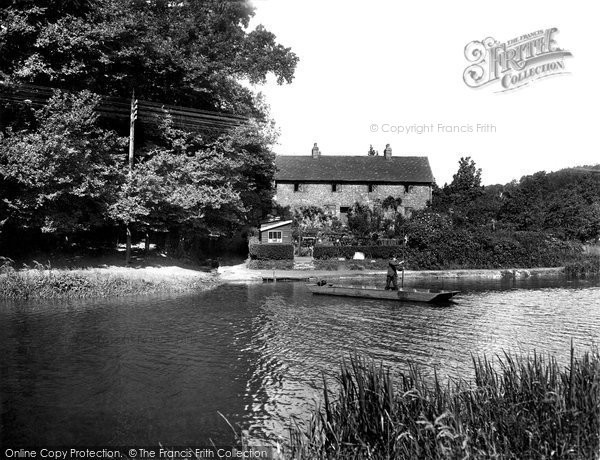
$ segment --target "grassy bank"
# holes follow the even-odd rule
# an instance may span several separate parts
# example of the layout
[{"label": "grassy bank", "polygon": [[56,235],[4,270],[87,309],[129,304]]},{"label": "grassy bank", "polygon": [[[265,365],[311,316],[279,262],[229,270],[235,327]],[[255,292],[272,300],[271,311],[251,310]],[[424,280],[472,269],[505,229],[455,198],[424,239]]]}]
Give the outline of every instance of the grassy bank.
[{"label": "grassy bank", "polygon": [[583,278],[600,276],[600,255],[596,254],[586,254],[579,260],[571,262],[565,265],[565,272],[569,277],[578,278]]},{"label": "grassy bank", "polygon": [[433,382],[427,381],[415,366],[395,379],[384,369],[357,357],[342,366],[334,395],[325,386],[323,407],[315,412],[306,430],[292,430],[290,457],[295,458],[454,459],[472,458],[593,459],[599,457],[600,409],[600,356],[597,349],[576,358],[572,349],[569,367],[561,368],[553,358],[546,358],[539,355],[519,356],[506,355],[494,364],[485,358],[474,358],[475,382],[453,381],[445,385],[441,384],[436,375]]},{"label": "grassy bank", "polygon": [[207,289],[217,284],[214,274],[183,269],[178,267],[157,267],[137,268],[113,267],[70,270],[66,269],[48,269],[42,268],[19,270],[5,267],[0,274],[0,299],[36,299],[103,297],[161,293],[182,292]]}]

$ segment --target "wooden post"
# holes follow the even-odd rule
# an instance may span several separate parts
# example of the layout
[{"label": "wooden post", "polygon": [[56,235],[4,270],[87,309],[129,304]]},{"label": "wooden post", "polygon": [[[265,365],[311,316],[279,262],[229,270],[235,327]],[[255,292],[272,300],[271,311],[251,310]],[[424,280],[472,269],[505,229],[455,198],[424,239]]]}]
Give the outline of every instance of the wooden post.
[{"label": "wooden post", "polygon": [[131,233],[130,229],[129,224],[127,224],[126,229],[126,264],[130,264],[131,254]]},{"label": "wooden post", "polygon": [[148,256],[150,247],[150,232],[147,230],[145,233],[145,255]]},{"label": "wooden post", "polygon": [[406,234],[403,239],[403,251],[402,258],[403,262],[402,271],[402,279],[401,286],[403,290],[404,284],[404,266],[406,263],[405,251],[406,247],[406,243],[407,239]]}]

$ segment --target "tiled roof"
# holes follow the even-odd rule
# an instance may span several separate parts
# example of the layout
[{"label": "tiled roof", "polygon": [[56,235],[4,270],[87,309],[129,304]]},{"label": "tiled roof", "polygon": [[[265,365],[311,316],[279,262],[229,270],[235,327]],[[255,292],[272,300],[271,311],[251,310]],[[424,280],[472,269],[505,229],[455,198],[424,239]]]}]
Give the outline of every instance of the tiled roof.
[{"label": "tiled roof", "polygon": [[294,221],[290,220],[285,220],[287,221],[280,221],[272,222],[264,224],[261,225],[260,230],[261,232],[269,230],[290,224]]},{"label": "tiled roof", "polygon": [[275,162],[277,169],[275,176],[275,181],[306,181],[311,182],[322,181],[400,183],[404,182],[425,183],[432,183],[434,180],[427,157],[405,156],[398,156],[387,159],[383,156],[321,156],[317,158],[306,156],[277,156]]}]

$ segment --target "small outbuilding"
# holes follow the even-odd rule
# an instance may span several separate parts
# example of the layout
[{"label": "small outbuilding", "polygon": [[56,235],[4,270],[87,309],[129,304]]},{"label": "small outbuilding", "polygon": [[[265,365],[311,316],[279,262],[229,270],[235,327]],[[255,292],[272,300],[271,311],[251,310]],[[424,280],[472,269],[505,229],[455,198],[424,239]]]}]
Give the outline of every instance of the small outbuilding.
[{"label": "small outbuilding", "polygon": [[277,220],[261,224],[259,231],[260,235],[259,237],[261,244],[280,244],[282,243],[289,244],[293,243],[292,238],[292,220]]}]

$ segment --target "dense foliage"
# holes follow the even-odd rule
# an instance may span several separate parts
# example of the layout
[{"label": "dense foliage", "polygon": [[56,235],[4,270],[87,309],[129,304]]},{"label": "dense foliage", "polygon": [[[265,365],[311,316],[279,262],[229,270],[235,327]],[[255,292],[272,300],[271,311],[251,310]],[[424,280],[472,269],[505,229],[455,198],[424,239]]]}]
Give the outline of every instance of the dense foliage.
[{"label": "dense foliage", "polygon": [[5,134],[0,133],[0,210],[4,219],[10,219],[9,224],[14,228],[40,228],[45,232],[65,233],[86,230],[102,224],[107,219],[107,207],[123,180],[122,168],[124,141],[114,133],[100,129],[97,124],[97,115],[94,110],[99,98],[85,91],[77,95],[57,94],[46,107],[35,112],[35,128],[14,132],[10,130]]},{"label": "dense foliage", "polygon": [[441,188],[435,186],[432,206],[432,210],[446,215],[451,218],[454,227],[467,228],[484,227],[492,231],[498,230],[529,231],[543,232],[561,239],[589,242],[597,241],[600,236],[600,166],[565,169],[551,173],[541,171],[505,185],[481,186],[480,172],[470,158],[462,158],[459,164],[459,169],[452,182]]},{"label": "dense foliage", "polygon": [[314,249],[314,257],[321,260],[341,258],[351,259],[355,252],[362,252],[367,259],[401,258],[406,260],[406,268],[412,270],[433,269],[480,268],[484,269],[503,268],[551,267],[564,265],[568,261],[573,261],[581,256],[581,245],[575,242],[567,242],[552,238],[543,233],[533,232],[519,232],[512,234],[488,234],[484,232],[471,232],[464,230],[453,230],[449,233],[444,233],[424,240],[416,238],[406,246],[393,246],[361,245],[343,246],[317,245]]},{"label": "dense foliage", "polygon": [[249,1],[205,0],[185,0],[174,2],[163,0],[105,0],[57,1],[43,0],[39,1],[10,1],[0,11],[0,76],[12,82],[24,82],[72,90],[88,90],[110,96],[129,97],[134,87],[139,98],[165,103],[208,109],[215,109],[247,115],[258,111],[253,94],[241,81],[264,82],[268,74],[274,74],[279,83],[291,82],[298,59],[291,50],[277,43],[274,35],[261,25],[250,31],[248,26],[254,10]]},{"label": "dense foliage", "polygon": [[[410,217],[404,217],[399,210],[402,204],[390,197],[371,206],[356,202],[348,214],[348,224],[336,232],[347,234],[341,241],[346,244],[335,246],[324,240],[324,245],[315,247],[314,257],[323,260],[342,257],[351,258],[356,251],[363,252],[367,258],[383,258],[403,254],[409,269],[533,267],[573,264],[582,257],[582,244],[594,244],[600,235],[600,167],[575,168],[548,174],[541,172],[504,186],[498,185],[485,187],[481,185],[481,171],[470,158],[462,158],[452,182],[441,187],[434,186],[433,203],[424,209],[413,212]],[[401,243],[406,238],[406,247],[398,251],[389,246],[377,246],[381,238],[394,238]],[[572,272],[592,273],[593,261],[584,266],[572,265]],[[327,228],[323,227],[321,233],[326,234]]]},{"label": "dense foliage", "polygon": [[[308,234],[334,232],[338,231],[342,228],[342,224],[339,218],[328,214],[321,208],[317,206],[307,206],[294,209],[293,213],[289,217],[293,220],[292,225],[292,236],[297,239]],[[280,211],[286,218],[289,212],[286,208]]]},{"label": "dense foliage", "polygon": [[[255,226],[272,207],[274,158],[271,148],[277,137],[264,102],[244,82],[262,83],[272,73],[279,83],[291,82],[298,58],[263,27],[248,28],[254,10],[248,1],[186,0],[180,2],[125,0],[84,0],[76,2],[46,2],[13,1],[0,8],[0,78],[4,94],[24,83],[55,88],[54,96],[48,101],[0,99],[0,219],[0,244],[25,231],[33,241],[55,236],[57,241],[101,229],[112,238],[115,228],[123,235],[169,232],[179,241],[178,248],[186,247],[196,235],[232,234],[245,226]],[[127,101],[134,89],[137,98],[245,116],[248,121],[237,128],[189,132],[178,129],[176,120],[166,113],[136,139],[135,162],[131,172],[128,166],[128,122],[115,118],[98,118],[98,107],[104,95]],[[0,246],[4,255],[10,255],[10,248]]]}]

